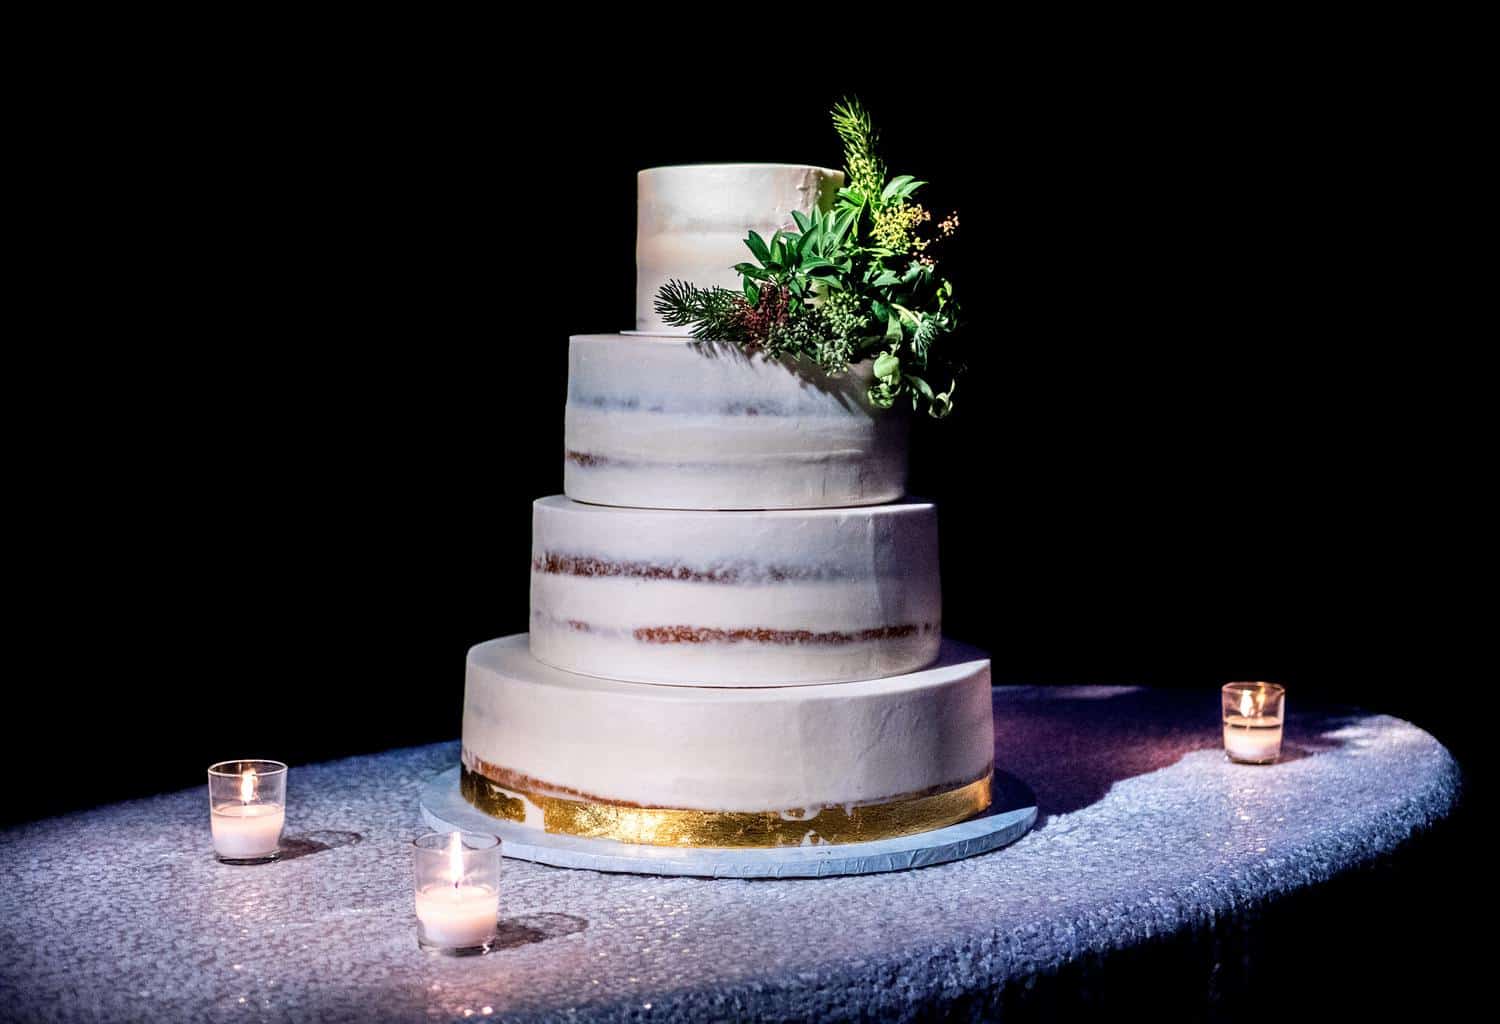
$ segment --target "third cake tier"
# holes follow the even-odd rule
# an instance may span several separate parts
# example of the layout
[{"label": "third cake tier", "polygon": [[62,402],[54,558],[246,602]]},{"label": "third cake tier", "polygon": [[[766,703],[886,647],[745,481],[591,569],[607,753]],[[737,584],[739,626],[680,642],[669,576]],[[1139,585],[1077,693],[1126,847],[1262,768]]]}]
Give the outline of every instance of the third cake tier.
[{"label": "third cake tier", "polygon": [[935,508],[918,500],[865,508],[724,512],[614,508],[588,505],[555,495],[534,504],[530,650],[537,660],[564,670],[620,680],[699,686],[780,686],[878,678],[921,669],[936,659],[940,645],[940,589]]}]

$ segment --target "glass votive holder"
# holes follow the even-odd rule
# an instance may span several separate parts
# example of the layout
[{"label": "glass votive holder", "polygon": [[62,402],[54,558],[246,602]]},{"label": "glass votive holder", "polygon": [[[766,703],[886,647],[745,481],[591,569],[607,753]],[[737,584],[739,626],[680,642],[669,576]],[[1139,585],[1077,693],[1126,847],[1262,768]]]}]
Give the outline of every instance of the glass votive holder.
[{"label": "glass votive holder", "polygon": [[1272,764],[1279,758],[1282,744],[1285,706],[1285,689],[1277,684],[1265,682],[1232,682],[1222,686],[1222,709],[1224,744],[1227,757],[1232,761],[1249,764]]},{"label": "glass votive holder", "polygon": [[287,765],[278,761],[251,759],[218,762],[208,769],[212,837],[216,856],[222,863],[237,864],[262,863],[276,859],[285,818]]},{"label": "glass votive holder", "polygon": [[495,939],[498,918],[500,857],[500,839],[480,832],[427,833],[414,841],[415,897],[419,946],[425,950],[456,956],[488,953]]}]

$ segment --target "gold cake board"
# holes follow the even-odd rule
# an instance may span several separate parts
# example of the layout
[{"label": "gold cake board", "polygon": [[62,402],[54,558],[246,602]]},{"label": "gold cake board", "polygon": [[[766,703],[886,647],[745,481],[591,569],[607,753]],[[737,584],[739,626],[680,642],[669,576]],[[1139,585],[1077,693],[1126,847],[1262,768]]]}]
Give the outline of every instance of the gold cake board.
[{"label": "gold cake board", "polygon": [[458,766],[435,777],[421,793],[421,811],[426,824],[435,829],[480,832],[499,836],[503,856],[561,867],[638,874],[738,878],[791,878],[840,876],[898,871],[944,863],[993,851],[1016,841],[1030,829],[1037,815],[1034,798],[1024,783],[998,770],[993,777],[991,809],[980,816],[929,831],[887,839],[834,844],[763,847],[683,847],[626,843],[608,839],[547,832],[486,814],[468,802],[461,791]]}]

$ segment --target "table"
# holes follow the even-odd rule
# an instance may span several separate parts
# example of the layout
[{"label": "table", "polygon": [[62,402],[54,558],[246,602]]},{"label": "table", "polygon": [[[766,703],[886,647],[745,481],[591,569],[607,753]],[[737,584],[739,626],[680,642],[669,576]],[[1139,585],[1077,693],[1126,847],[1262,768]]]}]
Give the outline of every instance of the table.
[{"label": "table", "polygon": [[32,823],[0,833],[0,995],[8,1018],[27,1020],[618,1020],[909,1017],[944,1008],[959,1015],[987,1012],[999,992],[1082,957],[1108,956],[1321,882],[1386,853],[1452,810],[1461,780],[1458,765],[1440,743],[1409,722],[1352,708],[1291,708],[1284,761],[1274,766],[1232,765],[1221,753],[1218,693],[1078,686],[996,688],[997,767],[1032,787],[1041,813],[1033,831],[1006,849],[964,861],[904,873],[816,880],[758,881],[607,875],[505,861],[500,950],[485,958],[449,959],[416,948],[409,841],[422,831],[417,796],[427,779],[457,762],[456,742],[292,768],[289,787],[287,856],[277,864],[232,868],[212,859],[205,790],[199,788]]}]

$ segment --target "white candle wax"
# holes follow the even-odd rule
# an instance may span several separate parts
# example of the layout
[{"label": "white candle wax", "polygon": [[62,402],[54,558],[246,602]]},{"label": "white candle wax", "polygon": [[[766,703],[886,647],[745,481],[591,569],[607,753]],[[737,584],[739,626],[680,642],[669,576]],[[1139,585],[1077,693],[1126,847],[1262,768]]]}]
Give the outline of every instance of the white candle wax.
[{"label": "white candle wax", "polygon": [[248,804],[229,802],[212,807],[211,826],[214,847],[219,856],[231,859],[256,859],[270,856],[276,852],[284,823],[284,807],[275,804],[257,803]]},{"label": "white candle wax", "polygon": [[1224,719],[1224,742],[1227,755],[1236,760],[1250,762],[1266,762],[1275,760],[1279,755],[1282,742],[1283,731],[1281,719],[1271,716],[1252,716],[1230,715]]},{"label": "white candle wax", "polygon": [[498,913],[498,892],[492,887],[475,885],[433,885],[417,891],[415,901],[423,939],[430,945],[453,949],[474,948],[488,943],[495,936]]}]

